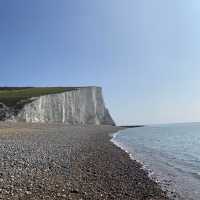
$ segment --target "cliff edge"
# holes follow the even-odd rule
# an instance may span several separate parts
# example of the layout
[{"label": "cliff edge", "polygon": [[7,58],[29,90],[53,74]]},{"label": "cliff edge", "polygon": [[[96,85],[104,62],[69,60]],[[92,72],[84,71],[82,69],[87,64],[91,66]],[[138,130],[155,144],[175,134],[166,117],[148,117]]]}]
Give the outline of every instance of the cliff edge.
[{"label": "cliff edge", "polygon": [[102,94],[102,89],[99,87],[82,87],[78,88],[74,88],[63,92],[51,94],[28,98],[24,104],[18,109],[11,107],[6,106],[5,104],[1,103],[0,110],[1,115],[4,116],[4,120],[20,121],[36,123],[37,122],[41,123],[56,122],[74,125],[83,124],[87,124],[102,125],[100,124],[109,125],[115,125],[114,121],[110,115],[108,110],[105,106]]}]

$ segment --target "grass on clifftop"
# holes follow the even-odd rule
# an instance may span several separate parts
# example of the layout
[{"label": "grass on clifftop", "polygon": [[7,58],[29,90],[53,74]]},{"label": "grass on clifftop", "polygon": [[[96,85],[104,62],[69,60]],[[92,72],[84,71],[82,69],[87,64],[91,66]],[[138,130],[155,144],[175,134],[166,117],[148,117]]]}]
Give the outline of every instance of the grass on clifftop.
[{"label": "grass on clifftop", "polygon": [[5,105],[10,107],[14,107],[19,104],[20,105],[24,104],[29,101],[30,101],[30,98],[35,97],[43,96],[44,95],[60,93],[77,89],[78,88],[72,87],[36,87],[38,88],[32,87],[0,87],[0,102],[5,104]]}]

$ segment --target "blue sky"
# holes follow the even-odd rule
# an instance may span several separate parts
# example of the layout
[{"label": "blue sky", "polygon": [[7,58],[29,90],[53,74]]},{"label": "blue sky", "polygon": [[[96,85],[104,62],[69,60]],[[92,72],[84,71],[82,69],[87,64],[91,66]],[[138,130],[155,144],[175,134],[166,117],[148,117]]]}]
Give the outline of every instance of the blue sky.
[{"label": "blue sky", "polygon": [[118,124],[183,122],[188,121],[200,121],[200,1],[194,0],[87,0],[0,0],[0,85],[5,86],[52,86],[97,85],[103,87],[104,95],[107,105]]}]

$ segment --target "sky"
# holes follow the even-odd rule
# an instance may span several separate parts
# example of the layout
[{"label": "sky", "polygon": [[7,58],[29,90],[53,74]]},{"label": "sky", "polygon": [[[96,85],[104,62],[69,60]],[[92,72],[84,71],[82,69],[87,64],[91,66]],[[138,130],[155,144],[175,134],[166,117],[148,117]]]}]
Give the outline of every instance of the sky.
[{"label": "sky", "polygon": [[106,104],[116,122],[121,125],[132,124],[145,124],[200,121],[200,0],[194,0],[86,0],[0,0],[0,86],[81,86],[96,85],[102,87]]}]

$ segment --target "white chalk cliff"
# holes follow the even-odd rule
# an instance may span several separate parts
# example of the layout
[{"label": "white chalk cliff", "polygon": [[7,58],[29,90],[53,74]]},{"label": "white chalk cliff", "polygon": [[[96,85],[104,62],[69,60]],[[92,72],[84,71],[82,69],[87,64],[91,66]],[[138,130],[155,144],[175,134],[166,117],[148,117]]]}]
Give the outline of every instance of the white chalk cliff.
[{"label": "white chalk cliff", "polygon": [[102,89],[99,87],[84,87],[75,89],[77,90],[67,91],[63,93],[51,94],[34,98],[31,103],[25,104],[23,108],[19,112],[16,116],[14,116],[13,120],[17,121],[34,122],[32,123],[39,122],[43,123],[46,122],[60,122],[73,125],[80,124],[92,124],[97,125],[104,124],[115,125],[115,124],[110,115],[106,107],[105,106],[102,94]]}]

